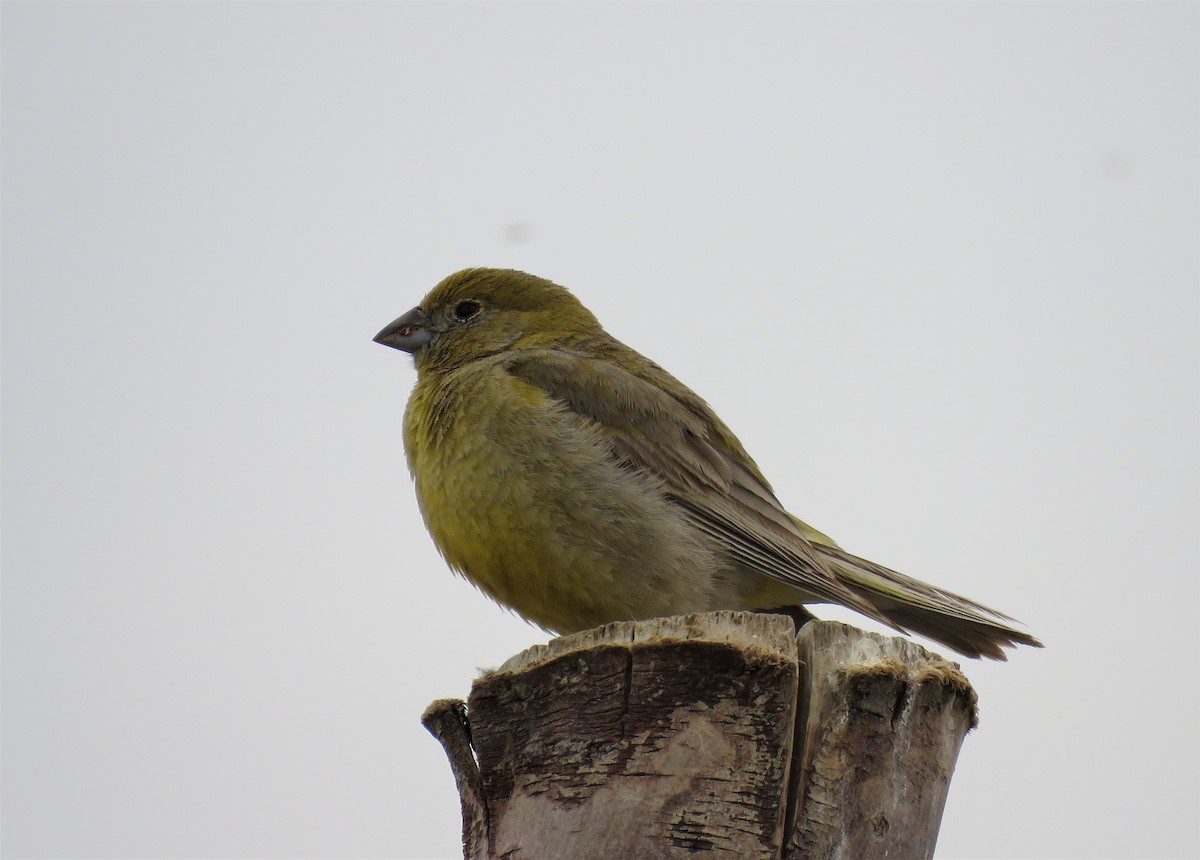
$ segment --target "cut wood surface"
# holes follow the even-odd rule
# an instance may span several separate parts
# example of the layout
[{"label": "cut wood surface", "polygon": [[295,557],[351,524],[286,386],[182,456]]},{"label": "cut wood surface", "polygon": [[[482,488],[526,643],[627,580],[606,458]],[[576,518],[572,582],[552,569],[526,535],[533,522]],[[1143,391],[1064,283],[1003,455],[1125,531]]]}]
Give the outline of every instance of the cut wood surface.
[{"label": "cut wood surface", "polygon": [[526,650],[475,681],[468,701],[438,700],[422,719],[447,750],[462,801],[464,857],[545,860],[719,856],[735,858],[931,858],[949,780],[962,739],[975,718],[974,693],[958,669],[908,640],[869,634],[835,622],[810,622],[797,634],[790,618],[766,614],[720,612],[606,625]]}]

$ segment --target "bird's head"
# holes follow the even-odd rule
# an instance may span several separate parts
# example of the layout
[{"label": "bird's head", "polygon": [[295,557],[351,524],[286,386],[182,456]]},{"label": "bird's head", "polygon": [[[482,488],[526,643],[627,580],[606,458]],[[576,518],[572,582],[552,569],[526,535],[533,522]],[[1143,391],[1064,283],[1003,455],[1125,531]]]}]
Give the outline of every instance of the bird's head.
[{"label": "bird's head", "polygon": [[418,372],[450,369],[471,360],[511,349],[572,345],[603,332],[596,318],[566,289],[550,281],[517,270],[474,268],[460,271],[442,280],[417,306],[389,324],[374,337],[374,341],[412,354]]}]

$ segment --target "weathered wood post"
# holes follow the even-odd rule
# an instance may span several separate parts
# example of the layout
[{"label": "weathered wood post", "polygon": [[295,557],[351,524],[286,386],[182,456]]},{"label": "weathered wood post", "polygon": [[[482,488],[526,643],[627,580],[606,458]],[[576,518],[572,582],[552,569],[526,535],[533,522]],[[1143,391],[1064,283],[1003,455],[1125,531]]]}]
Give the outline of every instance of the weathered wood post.
[{"label": "weathered wood post", "polygon": [[976,720],[975,694],[958,668],[906,639],[879,636],[835,622],[809,622],[797,634],[790,618],[775,615],[720,612],[606,625],[527,650],[475,681],[468,702],[440,699],[428,708],[422,720],[446,749],[460,792],[465,860],[548,860],[693,858],[698,854],[785,860],[917,860],[931,858],[951,775],[962,740]]}]

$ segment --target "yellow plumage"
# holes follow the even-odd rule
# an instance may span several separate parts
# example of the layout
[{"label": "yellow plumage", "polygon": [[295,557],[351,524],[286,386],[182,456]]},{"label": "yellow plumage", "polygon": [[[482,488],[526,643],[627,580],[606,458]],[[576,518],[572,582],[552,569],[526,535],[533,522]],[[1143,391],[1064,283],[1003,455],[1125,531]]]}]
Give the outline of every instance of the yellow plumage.
[{"label": "yellow plumage", "polygon": [[425,523],[447,562],[496,600],[550,631],[565,633],[609,622],[720,609],[775,609],[817,602],[839,602],[894,627],[926,634],[968,655],[1003,659],[1002,646],[1039,643],[988,608],[845,553],[829,538],[788,514],[735,436],[700,398],[658,366],[610,336],[572,294],[552,282],[513,270],[468,269],[444,279],[417,307],[380,331],[376,341],[412,353],[419,376],[404,417],[405,448]]}]

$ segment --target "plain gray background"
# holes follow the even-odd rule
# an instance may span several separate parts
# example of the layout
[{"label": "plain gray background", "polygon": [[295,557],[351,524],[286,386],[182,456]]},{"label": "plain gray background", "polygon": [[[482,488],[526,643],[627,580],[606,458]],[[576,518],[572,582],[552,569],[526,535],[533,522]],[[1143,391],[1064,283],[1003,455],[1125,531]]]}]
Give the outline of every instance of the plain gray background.
[{"label": "plain gray background", "polygon": [[432,698],[466,694],[475,672],[545,638],[447,572],[422,528],[403,460],[399,423],[414,374],[408,359],[369,340],[445,275],[467,265],[517,266],[568,284],[619,337],[680,375],[734,427],[791,509],[856,552],[1016,614],[1049,646],[966,668],[982,699],[982,727],[965,742],[942,828],[939,858],[1179,858],[1200,855],[1195,625],[1199,605],[1200,6],[1194,3],[631,5],[7,3],[3,5],[3,851],[9,857],[458,857],[459,814],[449,769],[417,717]]}]

